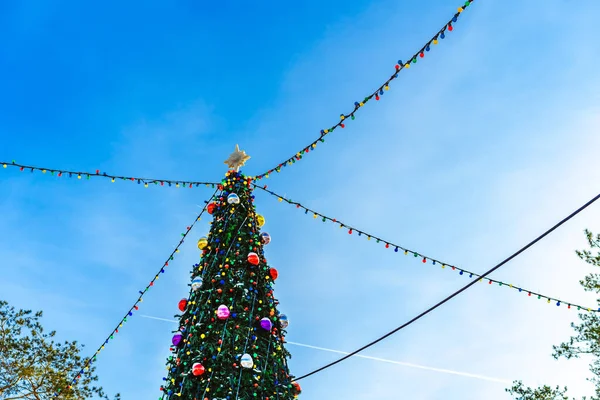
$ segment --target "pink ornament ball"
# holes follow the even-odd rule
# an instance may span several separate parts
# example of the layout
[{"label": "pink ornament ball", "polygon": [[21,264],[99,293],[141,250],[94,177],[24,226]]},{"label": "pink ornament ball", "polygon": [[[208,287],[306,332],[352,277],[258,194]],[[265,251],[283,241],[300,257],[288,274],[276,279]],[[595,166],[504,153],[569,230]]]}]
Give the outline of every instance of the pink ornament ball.
[{"label": "pink ornament ball", "polygon": [[218,307],[217,312],[217,316],[220,320],[224,320],[228,318],[230,315],[230,311],[228,307],[224,305],[222,305]]}]

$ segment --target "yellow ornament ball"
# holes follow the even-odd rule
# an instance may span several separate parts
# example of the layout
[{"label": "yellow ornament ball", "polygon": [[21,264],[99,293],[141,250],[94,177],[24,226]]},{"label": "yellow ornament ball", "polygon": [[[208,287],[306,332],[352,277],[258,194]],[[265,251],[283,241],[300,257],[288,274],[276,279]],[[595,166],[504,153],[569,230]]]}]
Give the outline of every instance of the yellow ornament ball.
[{"label": "yellow ornament ball", "polygon": [[198,247],[201,251],[202,250],[208,245],[208,239],[205,237],[203,237],[198,240]]},{"label": "yellow ornament ball", "polygon": [[265,218],[261,215],[257,214],[256,216],[256,220],[259,227],[262,227],[265,223]]}]

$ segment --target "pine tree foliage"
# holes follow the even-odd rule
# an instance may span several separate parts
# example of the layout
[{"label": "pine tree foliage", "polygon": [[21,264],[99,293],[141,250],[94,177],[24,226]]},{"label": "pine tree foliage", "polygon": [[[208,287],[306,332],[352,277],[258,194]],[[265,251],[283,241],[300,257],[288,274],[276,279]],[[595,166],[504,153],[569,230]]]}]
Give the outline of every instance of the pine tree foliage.
[{"label": "pine tree foliage", "polygon": [[251,179],[233,170],[228,172],[220,187],[222,191],[219,197],[206,208],[214,216],[208,237],[199,239],[198,246],[202,251],[200,262],[194,266],[191,273],[192,283],[188,297],[180,301],[179,329],[174,331],[172,353],[167,362],[168,375],[162,387],[164,399],[201,400],[287,400],[295,398],[300,392],[300,386],[292,380],[287,364],[290,355],[283,345],[287,318],[279,313],[277,300],[274,296],[273,285],[278,273],[276,269],[269,267],[262,247],[270,241],[268,234],[259,232],[264,218],[256,214],[251,187]]},{"label": "pine tree foliage", "polygon": [[512,388],[505,390],[519,400],[569,400],[569,397],[566,395],[567,389],[566,387],[562,389],[558,386],[554,389],[546,385],[539,388],[534,389],[527,387],[525,387],[521,381],[515,381]]},{"label": "pine tree foliage", "polygon": [[[590,367],[593,377],[589,379],[595,384],[595,393],[588,400],[600,400],[600,320],[599,313],[593,312],[579,313],[580,322],[571,324],[576,334],[567,341],[553,347],[553,357],[557,359],[563,357],[567,359],[578,358],[582,355],[592,356]],[[506,390],[517,399],[528,400],[568,400],[566,387],[562,390],[557,386],[555,390],[547,386],[535,389],[524,387],[522,383],[515,381],[512,388]],[[600,234],[594,235],[586,229],[585,234],[590,249],[577,250],[576,253],[580,259],[595,267],[600,267]],[[600,274],[592,272],[579,282],[585,291],[600,294]],[[600,298],[596,300],[600,307]],[[588,399],[585,396],[582,400]]]},{"label": "pine tree foliage", "polygon": [[[78,371],[87,360],[79,356],[83,346],[78,345],[76,341],[60,343],[54,341],[55,331],[45,333],[40,321],[43,315],[41,311],[34,313],[30,310],[18,310],[11,306],[5,301],[0,300],[0,399],[7,400],[44,400],[52,398],[55,393],[59,393],[62,400],[87,399],[97,397],[108,399],[101,388],[91,385],[99,379],[95,374],[93,366],[83,374],[77,385],[68,390],[74,371]],[[120,399],[119,394],[114,399]]]}]

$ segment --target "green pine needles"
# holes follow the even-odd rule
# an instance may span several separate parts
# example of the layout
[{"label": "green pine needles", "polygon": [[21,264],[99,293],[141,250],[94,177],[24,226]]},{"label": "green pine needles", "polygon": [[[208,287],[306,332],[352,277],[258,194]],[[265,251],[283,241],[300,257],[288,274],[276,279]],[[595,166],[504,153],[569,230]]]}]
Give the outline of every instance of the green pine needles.
[{"label": "green pine needles", "polygon": [[269,267],[264,256],[263,246],[271,241],[269,235],[259,231],[265,219],[256,213],[253,203],[251,179],[235,171],[229,171],[221,184],[222,192],[215,202],[209,204],[206,209],[214,217],[208,238],[199,239],[198,246],[202,251],[201,261],[193,267],[190,296],[180,302],[179,329],[174,332],[172,354],[167,361],[168,375],[162,388],[162,399],[201,400],[289,400],[297,397],[301,389],[289,373],[287,361],[291,354],[283,347],[287,317],[279,313],[273,291],[273,284],[278,271]]}]

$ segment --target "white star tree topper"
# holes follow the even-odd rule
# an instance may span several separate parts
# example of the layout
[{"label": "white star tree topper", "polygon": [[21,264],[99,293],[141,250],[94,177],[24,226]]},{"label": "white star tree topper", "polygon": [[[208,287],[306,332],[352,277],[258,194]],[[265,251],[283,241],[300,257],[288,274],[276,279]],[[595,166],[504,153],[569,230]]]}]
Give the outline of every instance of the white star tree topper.
[{"label": "white star tree topper", "polygon": [[245,151],[240,151],[239,147],[236,143],[236,148],[235,150],[224,163],[228,165],[229,168],[234,169],[237,173],[240,167],[244,166],[245,162],[251,158],[251,157],[246,154]]}]

